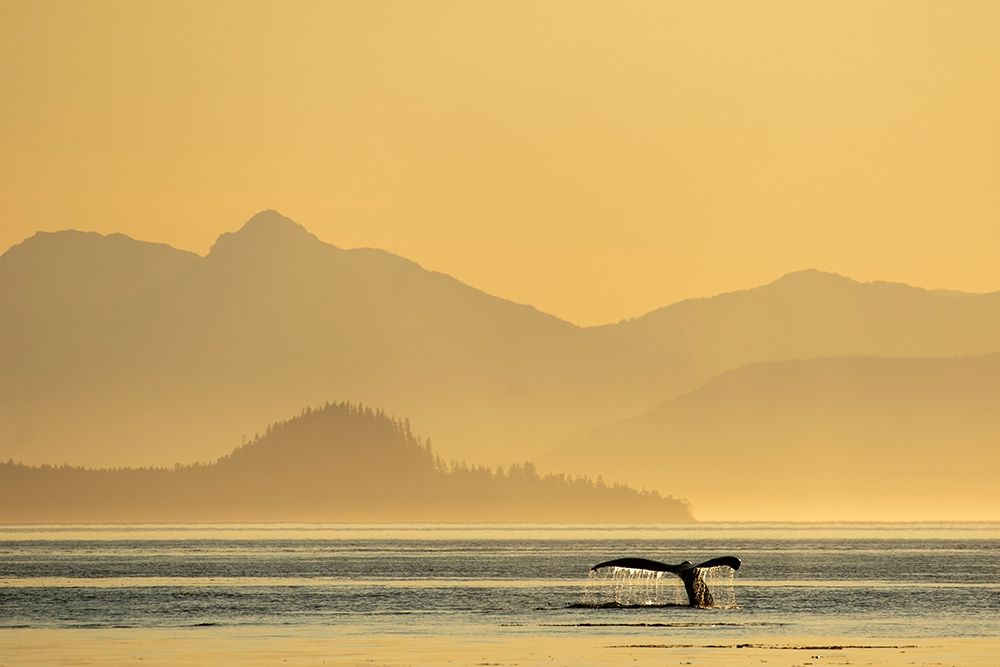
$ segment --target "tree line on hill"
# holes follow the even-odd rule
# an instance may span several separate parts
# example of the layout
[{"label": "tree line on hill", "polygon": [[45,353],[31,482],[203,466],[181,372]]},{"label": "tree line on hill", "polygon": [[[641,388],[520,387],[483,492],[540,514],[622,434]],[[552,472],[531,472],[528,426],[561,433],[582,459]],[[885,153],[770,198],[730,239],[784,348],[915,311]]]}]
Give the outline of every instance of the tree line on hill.
[{"label": "tree line on hill", "polygon": [[445,461],[433,451],[430,441],[414,435],[407,420],[396,419],[379,409],[342,402],[305,410],[297,417],[270,425],[265,432],[212,463],[139,468],[93,469],[64,465],[26,466],[11,460],[0,464],[0,520],[11,522],[331,521],[602,522],[673,522],[693,520],[690,506],[684,501],[596,479],[555,474],[540,475],[530,462],[496,469]]}]

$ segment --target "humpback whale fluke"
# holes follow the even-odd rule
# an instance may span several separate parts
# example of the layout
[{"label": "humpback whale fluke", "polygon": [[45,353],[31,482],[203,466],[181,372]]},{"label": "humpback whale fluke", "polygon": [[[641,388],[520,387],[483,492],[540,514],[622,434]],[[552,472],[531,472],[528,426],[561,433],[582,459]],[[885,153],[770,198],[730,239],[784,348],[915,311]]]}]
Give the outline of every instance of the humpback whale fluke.
[{"label": "humpback whale fluke", "polygon": [[740,559],[733,556],[722,556],[696,564],[686,561],[676,565],[669,564],[643,558],[627,557],[606,561],[593,566],[590,571],[596,571],[603,568],[622,568],[660,572],[668,572],[676,575],[683,581],[690,605],[697,607],[711,607],[714,603],[714,599],[704,579],[703,573],[705,569],[713,567],[727,566],[737,571],[741,565]]}]

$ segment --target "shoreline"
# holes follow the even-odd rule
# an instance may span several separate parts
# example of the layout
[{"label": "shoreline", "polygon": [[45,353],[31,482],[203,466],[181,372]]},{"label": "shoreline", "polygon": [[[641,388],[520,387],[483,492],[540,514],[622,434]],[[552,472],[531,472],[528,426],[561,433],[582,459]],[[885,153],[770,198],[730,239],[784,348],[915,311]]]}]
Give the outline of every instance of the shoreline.
[{"label": "shoreline", "polygon": [[640,665],[706,665],[710,667],[745,664],[791,667],[798,665],[870,665],[875,667],[951,665],[987,667],[995,664],[1000,651],[1000,638],[928,637],[883,638],[749,635],[728,641],[690,635],[656,637],[616,634],[544,634],[499,628],[495,634],[405,634],[371,635],[355,632],[346,633],[334,626],[311,626],[295,629],[277,626],[233,627],[218,627],[134,629],[130,628],[12,628],[0,629],[0,665],[122,665],[126,664],[163,665],[230,664],[253,665],[414,665],[608,665],[628,663]]}]

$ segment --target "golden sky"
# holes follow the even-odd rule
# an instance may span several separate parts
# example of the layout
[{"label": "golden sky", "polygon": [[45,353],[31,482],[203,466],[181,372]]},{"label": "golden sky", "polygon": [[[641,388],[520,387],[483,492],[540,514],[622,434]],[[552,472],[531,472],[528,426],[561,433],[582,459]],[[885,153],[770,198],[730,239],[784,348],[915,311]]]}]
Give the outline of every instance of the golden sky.
[{"label": "golden sky", "polygon": [[60,2],[0,0],[0,250],[43,228],[115,231],[204,253],[220,233],[234,229],[259,209],[276,208],[335,245],[383,247],[485,290],[587,325],[633,316],[679,299],[760,284],[789,271],[815,266],[861,279],[891,279],[927,286],[992,292],[1000,285],[1000,2],[888,1],[772,2],[471,2],[467,0],[424,2]]}]

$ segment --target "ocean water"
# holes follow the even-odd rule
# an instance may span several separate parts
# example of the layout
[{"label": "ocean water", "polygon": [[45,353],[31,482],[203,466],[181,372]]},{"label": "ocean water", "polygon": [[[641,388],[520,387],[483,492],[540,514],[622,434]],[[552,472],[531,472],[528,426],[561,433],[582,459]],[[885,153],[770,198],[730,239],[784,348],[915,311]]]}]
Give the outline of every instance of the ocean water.
[{"label": "ocean water", "polygon": [[[459,525],[264,525],[0,526],[0,628],[87,628],[280,627],[360,635],[487,636],[501,633],[623,635],[662,640],[673,633],[733,642],[747,636],[834,636],[868,641],[882,637],[995,637],[1000,635],[1000,524],[748,524],[649,525],[645,526]],[[723,606],[711,609],[687,608],[676,577],[642,582],[590,577],[589,566],[615,557],[638,556],[670,562],[699,561],[721,555],[738,555],[744,565],[730,581],[724,577],[713,582]]]}]

